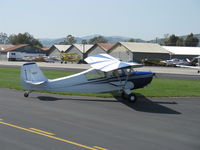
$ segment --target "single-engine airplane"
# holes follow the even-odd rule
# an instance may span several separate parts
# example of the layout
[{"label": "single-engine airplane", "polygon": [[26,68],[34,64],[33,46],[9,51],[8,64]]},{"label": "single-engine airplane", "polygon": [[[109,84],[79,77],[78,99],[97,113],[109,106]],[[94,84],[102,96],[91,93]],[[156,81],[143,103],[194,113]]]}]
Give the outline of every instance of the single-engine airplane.
[{"label": "single-engine airplane", "polygon": [[120,93],[121,97],[131,102],[135,102],[137,99],[136,95],[132,91],[132,90],[145,87],[147,85],[151,82],[154,75],[154,73],[150,72],[134,71],[133,68],[140,67],[143,65],[137,63],[131,62],[123,62],[107,54],[99,54],[87,57],[85,60],[92,68],[77,74],[56,79],[47,79],[43,74],[39,67],[34,62],[26,63],[21,67],[21,83],[23,87],[27,90],[23,95],[27,98],[32,91],[56,91],[61,92],[96,93],[113,93],[115,92]]},{"label": "single-engine airplane", "polygon": [[200,74],[200,56],[198,56],[193,59],[197,59],[197,66],[193,66],[183,65],[175,65],[178,67],[187,68],[196,69],[198,74],[199,72]]}]

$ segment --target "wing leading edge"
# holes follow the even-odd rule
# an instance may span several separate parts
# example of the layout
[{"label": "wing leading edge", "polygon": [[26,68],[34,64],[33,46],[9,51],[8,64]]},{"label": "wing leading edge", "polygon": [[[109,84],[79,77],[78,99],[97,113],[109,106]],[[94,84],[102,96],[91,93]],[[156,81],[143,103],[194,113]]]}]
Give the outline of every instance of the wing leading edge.
[{"label": "wing leading edge", "polygon": [[135,68],[137,67],[141,67],[143,65],[133,62],[126,62],[120,61],[117,59],[107,54],[98,54],[96,55],[90,56],[85,59],[85,60],[92,68],[103,71],[103,72],[107,72],[118,69],[127,67],[131,66]]}]

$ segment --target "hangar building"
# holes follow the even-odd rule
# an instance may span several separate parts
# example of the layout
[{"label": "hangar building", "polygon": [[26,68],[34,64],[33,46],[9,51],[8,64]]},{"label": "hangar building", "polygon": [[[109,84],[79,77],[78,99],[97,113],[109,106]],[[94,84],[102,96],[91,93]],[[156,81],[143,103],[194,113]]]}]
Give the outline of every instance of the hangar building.
[{"label": "hangar building", "polygon": [[89,49],[86,53],[86,56],[89,56],[97,54],[105,53],[109,52],[107,51],[115,44],[103,43],[98,43],[96,44]]},{"label": "hangar building", "polygon": [[168,51],[169,51],[170,55],[170,58],[186,59],[186,58],[191,59],[200,55],[200,47],[191,47],[175,46],[161,46]]},{"label": "hangar building", "polygon": [[118,58],[119,60],[126,61],[139,61],[143,59],[150,59],[159,58],[163,60],[169,59],[170,57],[169,52],[164,48],[158,44],[149,43],[145,43],[127,42],[119,42],[115,44],[108,52],[111,56]]}]

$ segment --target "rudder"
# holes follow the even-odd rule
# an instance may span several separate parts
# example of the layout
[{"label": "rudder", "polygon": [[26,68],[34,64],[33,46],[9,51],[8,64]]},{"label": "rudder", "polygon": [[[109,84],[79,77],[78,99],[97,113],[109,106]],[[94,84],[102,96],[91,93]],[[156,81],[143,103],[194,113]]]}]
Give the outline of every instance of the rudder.
[{"label": "rudder", "polygon": [[44,75],[36,63],[32,62],[33,63],[25,63],[21,68],[21,82],[24,86],[24,83],[30,83],[34,84],[46,82],[48,80]]}]

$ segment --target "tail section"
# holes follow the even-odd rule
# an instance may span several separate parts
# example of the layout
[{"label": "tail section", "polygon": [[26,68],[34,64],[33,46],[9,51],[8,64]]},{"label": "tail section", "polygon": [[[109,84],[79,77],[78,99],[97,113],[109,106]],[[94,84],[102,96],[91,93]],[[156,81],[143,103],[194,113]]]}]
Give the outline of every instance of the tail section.
[{"label": "tail section", "polygon": [[34,85],[40,85],[44,83],[48,80],[44,75],[40,69],[37,65],[37,64],[33,62],[34,63],[28,63],[24,64],[21,68],[21,82],[24,88],[31,90],[31,87]]}]

